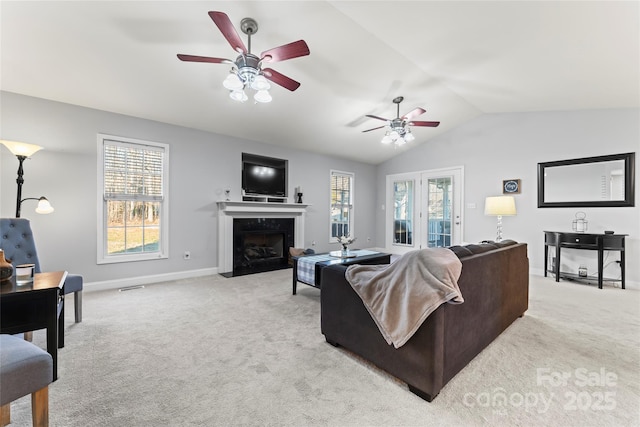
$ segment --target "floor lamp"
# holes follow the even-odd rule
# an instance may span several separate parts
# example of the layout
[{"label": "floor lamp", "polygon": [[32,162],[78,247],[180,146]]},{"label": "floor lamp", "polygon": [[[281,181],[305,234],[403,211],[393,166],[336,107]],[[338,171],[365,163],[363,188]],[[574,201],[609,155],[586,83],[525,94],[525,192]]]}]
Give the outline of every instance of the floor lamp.
[{"label": "floor lamp", "polygon": [[500,242],[502,239],[502,216],[512,216],[516,215],[516,211],[515,200],[513,196],[490,196],[485,199],[485,215],[493,216],[497,216],[497,234],[496,241]]},{"label": "floor lamp", "polygon": [[17,172],[17,181],[16,218],[20,218],[21,208],[22,202],[28,200],[38,200],[38,205],[35,212],[42,214],[47,214],[53,212],[54,210],[46,197],[34,198],[28,198],[22,199],[22,187],[24,180],[23,162],[37,152],[43,148],[37,145],[14,141],[0,140],[1,143],[18,158],[19,164]]}]

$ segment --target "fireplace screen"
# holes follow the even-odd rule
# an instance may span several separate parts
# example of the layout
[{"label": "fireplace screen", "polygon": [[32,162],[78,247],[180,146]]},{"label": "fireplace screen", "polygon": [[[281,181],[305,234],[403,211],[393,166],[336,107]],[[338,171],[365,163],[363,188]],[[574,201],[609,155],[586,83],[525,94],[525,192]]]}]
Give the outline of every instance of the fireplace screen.
[{"label": "fireplace screen", "polygon": [[267,234],[263,233],[251,234],[247,233],[244,237],[243,251],[245,259],[249,261],[254,260],[261,260],[273,258],[279,258],[283,256],[283,252],[284,234]]},{"label": "fireplace screen", "polygon": [[234,227],[233,248],[234,254],[233,275],[239,275],[274,270],[288,267],[288,248],[294,246],[294,218],[252,218],[250,219],[234,219],[233,229]]}]

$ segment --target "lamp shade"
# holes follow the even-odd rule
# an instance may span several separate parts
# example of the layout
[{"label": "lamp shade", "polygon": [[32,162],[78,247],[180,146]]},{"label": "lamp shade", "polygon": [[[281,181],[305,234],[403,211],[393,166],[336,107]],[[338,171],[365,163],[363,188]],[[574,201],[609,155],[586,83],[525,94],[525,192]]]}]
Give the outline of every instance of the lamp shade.
[{"label": "lamp shade", "polygon": [[41,214],[47,214],[51,213],[55,210],[54,209],[48,200],[44,197],[40,197],[36,209],[35,208],[36,213]]},{"label": "lamp shade", "polygon": [[415,140],[415,138],[413,134],[411,132],[407,132],[404,137],[404,139],[406,142],[410,142],[414,140]]},{"label": "lamp shade", "polygon": [[267,90],[258,90],[254,96],[255,101],[263,103],[268,103],[272,101],[272,98],[270,94]]},{"label": "lamp shade", "polygon": [[230,92],[230,98],[236,101],[241,102],[245,102],[248,98],[248,97],[244,91],[245,90],[239,89],[241,90],[234,90]]},{"label": "lamp shade", "polygon": [[262,75],[257,75],[254,79],[251,84],[251,88],[257,91],[265,91],[271,88],[270,84],[266,78]]},{"label": "lamp shade", "polygon": [[515,200],[513,196],[490,196],[485,199],[485,215],[494,216],[511,216],[516,215],[516,211]]},{"label": "lamp shade", "polygon": [[34,144],[30,144],[21,142],[4,140],[0,140],[0,142],[8,148],[13,154],[17,156],[21,156],[30,157],[35,153],[43,148],[43,147]]},{"label": "lamp shade", "polygon": [[244,86],[236,74],[229,74],[223,82],[223,85],[226,89],[236,91],[234,90],[239,90],[243,89]]}]

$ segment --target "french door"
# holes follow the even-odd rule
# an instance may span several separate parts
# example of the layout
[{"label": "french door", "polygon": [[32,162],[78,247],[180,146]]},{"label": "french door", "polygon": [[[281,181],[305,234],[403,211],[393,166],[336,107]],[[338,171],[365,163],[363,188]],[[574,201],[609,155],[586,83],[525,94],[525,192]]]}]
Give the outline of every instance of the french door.
[{"label": "french door", "polygon": [[461,243],[463,234],[462,212],[463,192],[463,167],[451,168],[387,176],[387,204],[386,237],[385,242],[387,250],[397,254],[428,247],[445,247]]}]

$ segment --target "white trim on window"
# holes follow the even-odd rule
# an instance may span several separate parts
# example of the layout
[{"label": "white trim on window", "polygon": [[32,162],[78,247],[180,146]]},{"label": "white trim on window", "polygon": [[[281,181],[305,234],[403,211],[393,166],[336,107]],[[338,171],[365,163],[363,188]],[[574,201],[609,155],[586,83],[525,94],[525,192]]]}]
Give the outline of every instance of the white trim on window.
[{"label": "white trim on window", "polygon": [[[167,144],[98,133],[97,138],[97,257],[97,263],[102,264],[148,260],[168,258],[169,248],[168,230],[169,214],[168,184],[169,180],[169,145]],[[150,202],[160,204],[159,213],[160,217],[159,232],[160,239],[157,250],[146,252],[131,252],[119,254],[108,254],[107,245],[107,203],[116,200],[121,200],[141,202]],[[145,182],[142,188],[132,190],[122,187],[105,189],[105,146],[115,146],[136,151],[141,150],[147,153],[161,153],[163,154],[148,161],[157,169],[151,172],[145,171]]]}]

